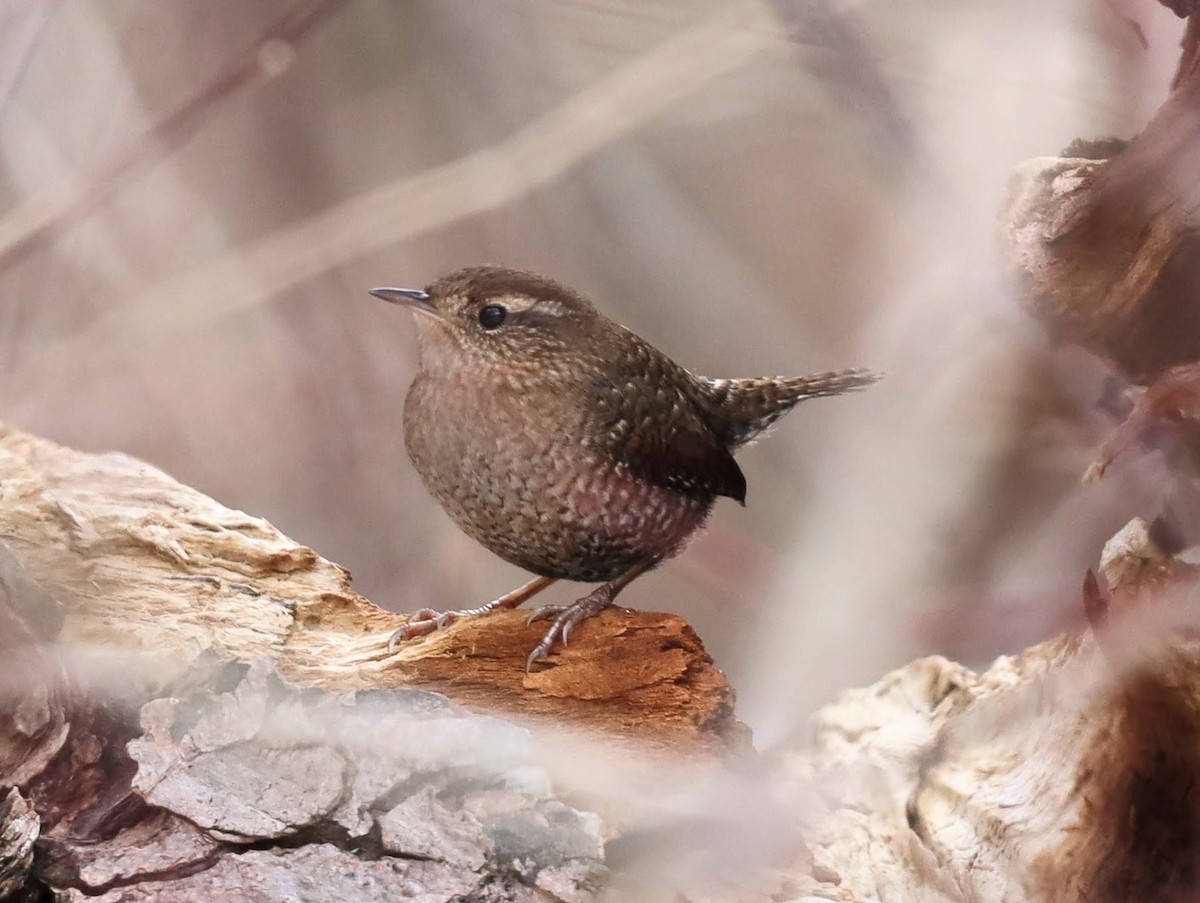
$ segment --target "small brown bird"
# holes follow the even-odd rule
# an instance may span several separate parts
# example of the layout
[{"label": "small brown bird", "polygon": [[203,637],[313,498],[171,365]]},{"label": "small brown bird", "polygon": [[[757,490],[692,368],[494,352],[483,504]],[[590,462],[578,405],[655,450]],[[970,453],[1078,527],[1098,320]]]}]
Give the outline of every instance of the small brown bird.
[{"label": "small brown bird", "polygon": [[451,273],[423,290],[378,288],[371,295],[410,307],[417,315],[420,366],[404,405],[406,449],[426,486],[460,528],[500,557],[539,576],[533,581],[478,608],[440,613],[426,609],[392,635],[388,645],[428,633],[462,617],[517,606],[560,579],[603,584],[571,605],[539,607],[528,620],[553,618],[549,631],[528,656],[527,667],[547,656],[557,640],[566,643],[572,628],[609,606],[630,581],[679,552],[721,495],[745,504],[746,481],[732,454],[802,400],[865,388],[879,378],[866,370],[847,370],[795,378],[710,379],[689,372],[628,329],[602,315],[581,294],[542,275],[486,265]]}]

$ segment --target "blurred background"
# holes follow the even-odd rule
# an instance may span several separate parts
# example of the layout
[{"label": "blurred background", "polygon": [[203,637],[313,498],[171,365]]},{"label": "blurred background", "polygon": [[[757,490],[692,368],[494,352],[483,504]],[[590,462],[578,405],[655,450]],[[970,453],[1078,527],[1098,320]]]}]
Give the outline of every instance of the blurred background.
[{"label": "blurred background", "polygon": [[[1081,412],[1088,389],[1022,313],[996,259],[996,227],[1013,167],[1031,157],[1057,154],[1074,139],[1134,135],[1167,93],[1181,24],[1158,4],[1128,0],[933,0],[739,3],[606,0],[257,0],[0,0],[0,420],[82,449],[128,451],[232,506],[258,515],[352,571],[358,591],[392,610],[476,606],[527,579],[459,533],[423,489],[404,452],[399,412],[417,361],[411,317],[366,295],[376,284],[423,285],[450,269],[483,261],[540,270],[576,287],[684,365],[711,376],[750,376],[869,365],[889,378],[865,395],[806,403],[740,458],[750,484],[746,509],[722,501],[707,531],[676,561],[631,585],[622,602],[683,613],[739,690],[741,712],[764,745],[788,733],[809,708],[914,656],[937,651],[976,665],[1059,631],[1077,619],[1079,579],[1108,537],[1143,506],[1137,482],[1116,472],[1094,487],[1078,483],[1103,431]],[[583,588],[559,585],[551,601],[571,601]]]}]

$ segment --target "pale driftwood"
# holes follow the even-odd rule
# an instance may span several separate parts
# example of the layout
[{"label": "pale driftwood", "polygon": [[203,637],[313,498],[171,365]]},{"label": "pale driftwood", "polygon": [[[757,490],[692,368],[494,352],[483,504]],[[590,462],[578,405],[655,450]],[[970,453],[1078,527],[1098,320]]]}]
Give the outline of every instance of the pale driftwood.
[{"label": "pale driftwood", "polygon": [[733,693],[688,626],[674,615],[615,611],[584,626],[550,665],[526,675],[523,660],[545,627],[527,626],[520,611],[464,622],[386,653],[387,636],[401,620],[352,592],[346,571],[288,539],[263,520],[228,509],[131,457],[79,453],[10,429],[0,431],[0,788],[19,787],[0,806],[0,880],[13,887],[26,880],[34,838],[40,851],[34,884],[97,900],[228,900],[231,887],[255,888],[260,900],[288,900],[304,887],[306,900],[478,899],[587,901],[604,880],[601,820],[556,798],[531,733],[487,713],[509,713],[526,724],[569,725],[617,744],[711,762],[748,749],[748,731],[733,717]]},{"label": "pale driftwood", "polygon": [[938,657],[913,662],[867,689],[853,691],[817,715],[812,746],[785,756],[781,770],[822,790],[805,829],[813,863],[808,874],[827,878],[804,888],[821,899],[993,903],[1024,901],[1163,901],[1196,899],[1200,811],[1200,646],[1195,639],[1195,615],[1180,603],[1197,587],[1197,568],[1158,553],[1144,524],[1136,520],[1107,546],[1101,575],[1112,587],[1095,619],[1099,633],[1047,642],[1018,656],[1002,658],[981,675]]},{"label": "pale driftwood", "polygon": [[678,616],[613,610],[587,624],[549,666],[525,673],[524,658],[545,630],[544,625],[526,625],[523,612],[498,613],[483,620],[464,620],[437,634],[401,645],[393,656],[386,652],[387,637],[404,618],[382,610],[352,591],[348,572],[284,536],[266,521],[226,508],[143,463],[121,455],[85,455],[0,426],[0,535],[36,581],[69,608],[62,639],[77,645],[115,646],[136,650],[157,679],[170,680],[186,673],[202,650],[243,662],[270,657],[284,677],[298,685],[342,690],[419,685],[481,710],[516,713],[525,718],[546,717],[666,746],[718,753],[747,748],[749,732],[733,718],[733,693],[691,629]]}]

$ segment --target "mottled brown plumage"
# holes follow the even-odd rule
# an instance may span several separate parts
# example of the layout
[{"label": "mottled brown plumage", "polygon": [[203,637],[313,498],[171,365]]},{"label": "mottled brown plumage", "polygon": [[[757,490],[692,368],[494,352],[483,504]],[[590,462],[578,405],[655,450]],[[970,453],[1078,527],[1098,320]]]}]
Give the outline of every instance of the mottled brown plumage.
[{"label": "mottled brown plumage", "polygon": [[540,576],[537,580],[479,609],[441,614],[427,610],[395,634],[391,642],[426,633],[461,616],[520,604],[558,578],[605,584],[573,605],[541,608],[532,617],[556,616],[553,625],[530,657],[530,663],[542,658],[581,621],[611,604],[619,590],[639,574],[677,553],[704,521],[717,497],[726,496],[744,503],[747,483],[732,454],[804,398],[843,393],[871,385],[878,377],[860,369],[797,378],[709,379],[690,373],[635,334],[601,314],[580,294],[541,275],[496,267],[475,267],[447,275],[424,290],[376,289],[373,294],[416,310],[421,363],[404,408],[406,446],[416,469],[435,498],[463,530],[499,556]]}]

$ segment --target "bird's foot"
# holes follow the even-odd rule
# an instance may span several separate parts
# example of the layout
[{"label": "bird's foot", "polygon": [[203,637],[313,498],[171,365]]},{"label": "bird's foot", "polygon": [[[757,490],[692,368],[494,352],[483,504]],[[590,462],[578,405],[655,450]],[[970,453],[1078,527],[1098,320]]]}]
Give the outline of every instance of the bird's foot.
[{"label": "bird's foot", "polygon": [[464,616],[489,610],[485,605],[479,609],[467,610],[450,610],[442,612],[426,608],[415,613],[411,619],[397,629],[390,635],[387,646],[389,654],[393,653],[398,643],[432,633],[455,622]]},{"label": "bird's foot", "polygon": [[527,658],[526,670],[527,674],[534,663],[547,658],[555,642],[561,642],[565,647],[571,633],[578,625],[612,605],[616,592],[612,584],[604,584],[569,606],[555,605],[543,606],[533,611],[527,619],[527,624],[540,620],[553,619],[551,626],[542,639]]},{"label": "bird's foot", "polygon": [[472,609],[439,611],[426,608],[415,613],[411,619],[391,634],[388,643],[388,653],[392,653],[399,642],[427,635],[452,624],[463,618],[487,613],[502,607],[500,599]]},{"label": "bird's foot", "polygon": [[555,582],[553,578],[537,577],[524,585],[486,604],[473,609],[438,611],[426,608],[417,612],[403,625],[390,635],[388,642],[388,654],[393,653],[397,644],[403,641],[427,635],[456,622],[463,618],[482,614],[501,609],[516,607]]}]

